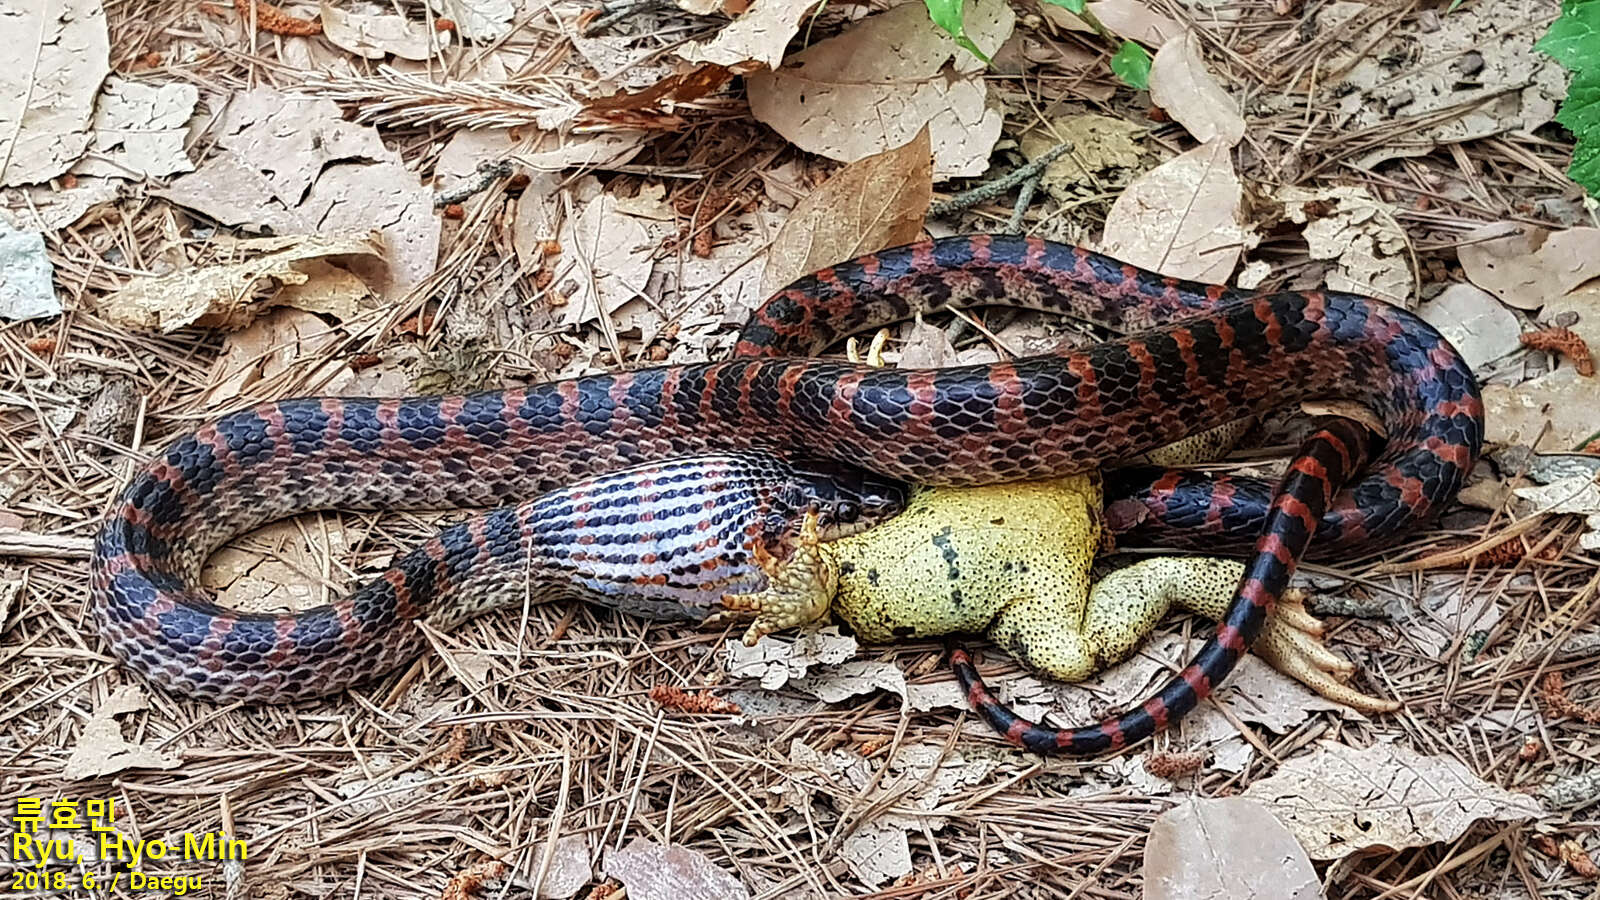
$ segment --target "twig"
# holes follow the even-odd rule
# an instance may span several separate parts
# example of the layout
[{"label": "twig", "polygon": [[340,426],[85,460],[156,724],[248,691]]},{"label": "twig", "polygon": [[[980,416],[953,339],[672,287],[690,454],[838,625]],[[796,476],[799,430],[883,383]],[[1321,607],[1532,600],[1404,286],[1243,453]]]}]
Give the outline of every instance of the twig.
[{"label": "twig", "polygon": [[601,6],[602,14],[583,28],[583,35],[587,37],[612,25],[634,14],[671,6],[670,0],[622,0],[622,2],[605,4]]},{"label": "twig", "polygon": [[1048,165],[1073,148],[1072,142],[1062,142],[1030,162],[1003,176],[960,193],[931,206],[928,213],[929,217],[938,218],[995,199],[1013,188],[1038,177]]},{"label": "twig", "polygon": [[513,162],[503,159],[494,161],[486,160],[479,163],[475,174],[461,183],[439,193],[434,202],[434,207],[439,208],[460,202],[486,189],[497,179],[509,178],[514,172]]}]

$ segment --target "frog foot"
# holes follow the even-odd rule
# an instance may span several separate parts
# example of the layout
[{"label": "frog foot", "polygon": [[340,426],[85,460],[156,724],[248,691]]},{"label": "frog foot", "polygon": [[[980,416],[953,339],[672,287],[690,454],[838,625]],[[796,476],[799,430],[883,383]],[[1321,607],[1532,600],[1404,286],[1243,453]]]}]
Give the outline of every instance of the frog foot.
[{"label": "frog foot", "polygon": [[[876,332],[872,339],[864,361],[869,367],[880,368],[886,367],[886,363],[883,357],[883,350],[890,336],[890,329],[883,328]],[[849,337],[846,344],[846,358],[853,363],[863,363],[855,337]]]},{"label": "frog foot", "polygon": [[743,637],[744,646],[753,647],[765,635],[790,627],[811,623],[827,616],[838,585],[838,572],[836,564],[820,543],[817,512],[811,511],[806,514],[801,525],[795,550],[787,560],[777,560],[759,540],[754,547],[755,558],[768,578],[768,586],[760,592],[722,595],[724,608],[739,611],[752,611],[758,614]]},{"label": "frog foot", "polygon": [[1345,683],[1355,671],[1355,665],[1329,650],[1322,642],[1325,626],[1305,608],[1303,591],[1290,588],[1276,605],[1254,647],[1255,652],[1278,670],[1295,678],[1326,698],[1364,712],[1375,713],[1393,712],[1402,704],[1362,693]]}]

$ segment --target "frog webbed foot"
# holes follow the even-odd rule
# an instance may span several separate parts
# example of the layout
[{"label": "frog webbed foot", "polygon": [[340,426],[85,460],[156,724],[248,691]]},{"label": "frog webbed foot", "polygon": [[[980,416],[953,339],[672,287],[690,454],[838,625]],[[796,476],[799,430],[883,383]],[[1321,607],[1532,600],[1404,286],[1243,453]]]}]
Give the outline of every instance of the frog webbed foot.
[{"label": "frog webbed foot", "polygon": [[1275,606],[1254,646],[1255,652],[1281,672],[1295,678],[1326,698],[1364,712],[1376,713],[1391,712],[1399,708],[1400,703],[1365,694],[1346,683],[1355,671],[1355,665],[1327,648],[1323,642],[1325,626],[1304,607],[1304,592],[1290,588]]},{"label": "frog webbed foot", "polygon": [[809,511],[803,520],[795,549],[787,560],[776,560],[760,542],[755,545],[756,558],[769,579],[765,590],[748,593],[723,595],[722,602],[726,609],[756,613],[756,617],[743,637],[744,646],[753,646],[764,636],[786,628],[807,624],[827,617],[838,583],[838,567],[819,540],[817,513]]}]

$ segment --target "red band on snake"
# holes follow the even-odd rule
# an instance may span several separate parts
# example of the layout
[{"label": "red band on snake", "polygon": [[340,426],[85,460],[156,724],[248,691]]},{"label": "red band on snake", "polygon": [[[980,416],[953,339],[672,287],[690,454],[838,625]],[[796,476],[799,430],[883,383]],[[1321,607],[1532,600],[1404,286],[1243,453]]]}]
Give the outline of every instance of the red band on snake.
[{"label": "red band on snake", "polygon": [[[272,701],[333,692],[349,684],[349,670],[328,661],[367,640],[388,640],[398,607],[384,604],[311,623],[228,613],[192,589],[187,574],[210,547],[257,524],[304,510],[486,507],[521,502],[551,488],[636,465],[698,454],[755,450],[785,454],[798,447],[892,478],[935,484],[970,484],[1055,476],[1107,466],[1223,422],[1311,398],[1365,403],[1386,427],[1384,451],[1351,486],[1334,495],[1316,533],[1317,543],[1333,549],[1395,537],[1449,503],[1480,454],[1483,410],[1471,371],[1438,332],[1408,313],[1366,297],[1328,293],[1256,295],[1167,279],[1089,252],[1038,240],[977,235],[885,251],[802,280],[769,300],[744,328],[737,360],[609,374],[461,397],[390,400],[311,398],[266,404],[233,414],[179,439],[138,474],[111,513],[92,558],[92,603],[115,655],[156,681],[209,696]],[[848,333],[949,304],[984,302],[1061,311],[1135,333],[1080,350],[993,365],[919,371],[883,370],[801,357]],[[1226,620],[1247,644],[1265,611],[1242,590]],[[1217,685],[1237,657],[1207,647],[1201,685]],[[1121,496],[1160,517],[1174,493]],[[1298,553],[1258,553],[1254,566],[1291,570]],[[250,684],[233,676],[231,665],[252,654],[258,666]],[[427,591],[409,590],[411,605],[426,610]],[[467,572],[441,569],[433,578],[465,577]],[[1125,740],[1140,725],[1124,720]],[[1187,711],[1173,702],[1168,720]]]}]

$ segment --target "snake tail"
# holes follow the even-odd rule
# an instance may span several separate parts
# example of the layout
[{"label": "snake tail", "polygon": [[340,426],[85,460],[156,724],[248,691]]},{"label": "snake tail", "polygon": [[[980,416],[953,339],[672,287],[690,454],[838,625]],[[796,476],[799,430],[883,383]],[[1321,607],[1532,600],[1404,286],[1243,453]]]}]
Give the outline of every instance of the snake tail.
[{"label": "snake tail", "polygon": [[1340,486],[1352,478],[1369,459],[1373,437],[1361,426],[1346,419],[1326,419],[1303,443],[1282,480],[1266,518],[1265,529],[1255,544],[1255,552],[1224,619],[1194,658],[1159,693],[1134,710],[1092,726],[1062,730],[1042,727],[1018,716],[990,693],[965,648],[952,649],[951,665],[973,708],[1011,743],[1039,754],[1085,756],[1125,747],[1160,731],[1190,712],[1218,686],[1257,637],[1317,530],[1318,523]]}]

